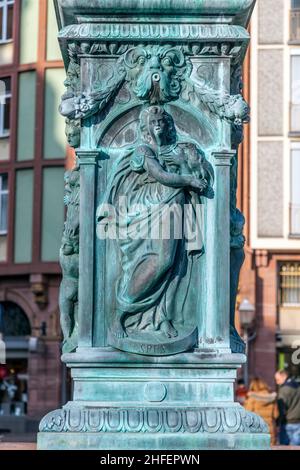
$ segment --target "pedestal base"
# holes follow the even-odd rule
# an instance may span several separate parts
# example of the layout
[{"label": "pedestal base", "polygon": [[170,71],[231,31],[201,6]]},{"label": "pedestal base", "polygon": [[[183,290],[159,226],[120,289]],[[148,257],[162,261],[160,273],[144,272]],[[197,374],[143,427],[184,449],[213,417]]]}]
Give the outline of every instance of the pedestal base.
[{"label": "pedestal base", "polygon": [[263,420],[254,414],[247,412],[237,403],[230,406],[203,406],[196,409],[186,408],[182,409],[155,407],[141,409],[135,408],[130,409],[96,408],[88,405],[80,406],[71,402],[64,409],[51,412],[42,420],[38,437],[38,448],[53,450],[57,449],[124,450],[184,450],[217,449],[221,450],[268,449],[270,445],[270,438],[267,427]]},{"label": "pedestal base", "polygon": [[177,450],[224,449],[232,450],[253,449],[270,449],[270,438],[267,424],[258,416],[245,410],[242,406],[234,402],[234,384],[238,363],[244,362],[246,356],[235,354],[211,355],[197,352],[164,358],[149,358],[146,365],[141,356],[132,357],[120,352],[105,353],[94,351],[68,355],[74,381],[74,398],[61,409],[51,412],[42,419],[38,439],[38,449],[154,450]]}]

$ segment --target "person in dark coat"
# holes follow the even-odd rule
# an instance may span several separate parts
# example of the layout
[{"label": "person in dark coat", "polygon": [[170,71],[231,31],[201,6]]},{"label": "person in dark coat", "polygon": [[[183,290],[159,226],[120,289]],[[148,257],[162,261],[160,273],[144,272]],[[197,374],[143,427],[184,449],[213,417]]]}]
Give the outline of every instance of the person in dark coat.
[{"label": "person in dark coat", "polygon": [[290,377],[288,372],[285,370],[278,370],[275,375],[275,381],[279,387],[278,394],[279,422],[280,426],[280,444],[289,445],[300,446],[300,384]]}]

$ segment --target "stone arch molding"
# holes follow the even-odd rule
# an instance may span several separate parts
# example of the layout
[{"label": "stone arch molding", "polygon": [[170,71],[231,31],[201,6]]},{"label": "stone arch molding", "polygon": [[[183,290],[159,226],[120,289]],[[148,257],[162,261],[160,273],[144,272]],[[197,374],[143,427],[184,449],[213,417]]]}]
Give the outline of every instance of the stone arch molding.
[{"label": "stone arch molding", "polygon": [[[139,115],[146,106],[140,103],[126,107],[121,113],[112,113],[102,122],[96,133],[95,140],[97,148],[106,147],[117,147],[134,144],[138,138]],[[217,139],[217,129],[205,113],[199,113],[194,109],[183,102],[174,103],[163,106],[172,116],[179,134],[188,136],[206,150],[213,148]],[[130,128],[134,129],[130,137],[126,140],[126,134]],[[189,122],[189,127],[187,128],[186,122]]]}]

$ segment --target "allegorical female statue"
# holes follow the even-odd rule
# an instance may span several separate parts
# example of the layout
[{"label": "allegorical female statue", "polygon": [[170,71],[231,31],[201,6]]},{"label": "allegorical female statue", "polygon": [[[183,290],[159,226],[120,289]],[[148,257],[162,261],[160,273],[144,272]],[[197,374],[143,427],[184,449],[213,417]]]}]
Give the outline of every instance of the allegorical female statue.
[{"label": "allegorical female statue", "polygon": [[[126,236],[119,236],[117,240],[120,254],[121,273],[116,283],[116,311],[112,313],[111,333],[118,338],[149,332],[159,335],[167,340],[181,335],[184,328],[193,326],[193,315],[199,280],[199,263],[203,248],[201,233],[201,196],[212,197],[213,170],[199,146],[193,140],[187,141],[177,135],[172,116],[161,106],[151,106],[143,109],[140,115],[140,134],[136,147],[114,150],[108,148],[107,153],[117,152],[118,157],[112,167],[107,190],[97,210],[97,223],[103,227],[115,223],[119,229],[126,230]],[[108,205],[115,207],[115,217],[108,217]]]}]

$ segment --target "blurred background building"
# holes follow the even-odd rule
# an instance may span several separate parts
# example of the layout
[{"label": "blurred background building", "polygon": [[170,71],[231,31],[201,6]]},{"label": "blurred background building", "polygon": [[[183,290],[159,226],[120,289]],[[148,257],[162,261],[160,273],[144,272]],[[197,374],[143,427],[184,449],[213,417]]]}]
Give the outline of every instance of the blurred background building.
[{"label": "blurred background building", "polygon": [[[251,24],[251,46],[245,73],[245,93],[251,106],[251,124],[246,131],[245,141],[240,161],[240,188],[239,203],[247,219],[245,234],[247,238],[246,251],[246,260],[240,281],[239,304],[246,300],[250,301],[255,310],[255,322],[250,329],[249,358],[249,375],[258,375],[274,386],[273,374],[276,368],[288,367],[293,375],[300,377],[300,367],[292,357],[293,351],[300,346],[300,0],[258,0]],[[300,363],[300,354],[294,356]]]},{"label": "blurred background building", "polygon": [[10,429],[22,432],[34,430],[38,419],[48,410],[55,409],[62,401],[62,373],[60,361],[60,345],[61,339],[58,310],[58,291],[60,280],[58,257],[64,218],[63,194],[64,190],[63,177],[66,153],[63,118],[57,113],[60,97],[64,90],[63,83],[65,75],[56,36],[57,30],[53,2],[49,0],[0,0],[0,72],[1,88],[0,125],[0,331],[4,335],[7,351],[7,364],[0,366],[0,429]]},{"label": "blurred background building", "polygon": [[[60,362],[61,333],[59,324],[58,293],[60,278],[58,255],[64,219],[63,194],[63,174],[67,159],[73,156],[65,146],[64,123],[57,110],[65,76],[56,37],[57,29],[52,0],[0,0],[0,329],[7,347],[7,365],[0,365],[0,428],[27,432],[35,429],[39,418],[66,401],[66,373]],[[241,274],[237,310],[250,305],[255,315],[254,323],[241,325],[242,331],[249,339],[249,375],[259,375],[274,387],[273,374],[277,367],[288,366],[293,374],[300,376],[300,366],[292,363],[291,357],[300,341],[300,0],[259,0],[251,24],[252,41],[244,72],[245,82],[244,93],[252,108],[252,122],[245,130],[245,141],[240,153],[238,203],[246,217],[246,260]]]}]

